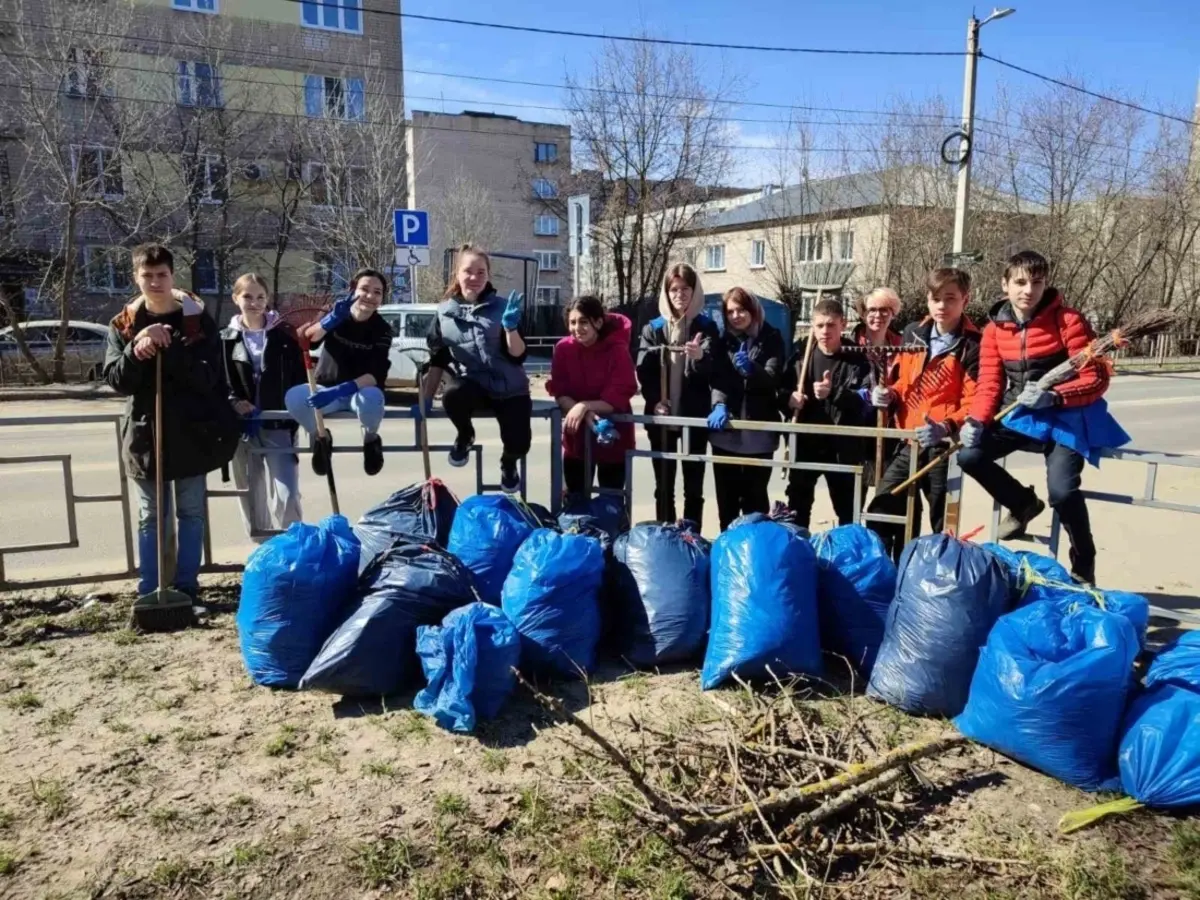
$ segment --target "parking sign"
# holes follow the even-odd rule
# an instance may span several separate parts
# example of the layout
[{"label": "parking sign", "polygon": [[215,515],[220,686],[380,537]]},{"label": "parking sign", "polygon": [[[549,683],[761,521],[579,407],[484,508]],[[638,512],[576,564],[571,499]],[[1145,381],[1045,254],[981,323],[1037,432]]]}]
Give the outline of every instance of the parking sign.
[{"label": "parking sign", "polygon": [[429,243],[429,229],[428,212],[423,210],[395,209],[394,214],[394,229],[395,245],[399,247],[427,247]]}]

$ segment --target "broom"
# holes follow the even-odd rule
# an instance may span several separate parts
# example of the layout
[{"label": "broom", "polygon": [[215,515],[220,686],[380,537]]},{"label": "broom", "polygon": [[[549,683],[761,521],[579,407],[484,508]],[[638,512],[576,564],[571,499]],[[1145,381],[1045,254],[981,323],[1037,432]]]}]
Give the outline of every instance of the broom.
[{"label": "broom", "polygon": [[192,598],[180,591],[166,586],[164,516],[167,503],[164,495],[163,454],[163,347],[156,352],[156,385],[154,439],[156,495],[156,545],[158,586],[154,591],[138,598],[131,610],[130,628],[140,632],[166,632],[184,629],[196,624]]},{"label": "broom", "polygon": [[[311,343],[304,333],[306,327],[317,322],[329,311],[326,307],[307,306],[291,309],[280,317],[281,324],[287,328],[300,347],[309,386],[310,396],[317,391],[315,363],[311,355]],[[326,478],[333,515],[341,515],[332,461],[331,452],[327,467]],[[324,442],[328,435],[321,410],[314,409],[318,438]]]},{"label": "broom", "polygon": [[[1089,365],[1111,365],[1107,355],[1137,339],[1165,331],[1177,321],[1178,313],[1164,308],[1147,310],[1131,318],[1129,322],[1094,340],[1084,349],[1049,371],[1037,381],[1037,386],[1044,390],[1069,381]],[[963,447],[961,441],[956,438],[945,451],[933,459],[908,479],[891,490],[890,495],[896,496]],[[993,423],[999,422],[1019,406],[1019,402],[1012,402],[993,417]]]}]

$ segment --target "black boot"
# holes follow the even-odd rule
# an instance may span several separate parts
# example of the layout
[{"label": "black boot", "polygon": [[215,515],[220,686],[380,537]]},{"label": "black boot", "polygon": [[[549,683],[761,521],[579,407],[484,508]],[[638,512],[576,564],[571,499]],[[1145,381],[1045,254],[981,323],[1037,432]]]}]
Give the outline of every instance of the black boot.
[{"label": "black boot", "polygon": [[704,502],[703,498],[689,498],[685,496],[683,519],[693,522],[697,531],[701,531],[703,527],[703,516]]},{"label": "black boot", "polygon": [[1078,581],[1091,586],[1095,586],[1095,555],[1087,556],[1077,553],[1074,547],[1069,552],[1071,567],[1071,575]]},{"label": "black boot", "polygon": [[1045,502],[1038,498],[1034,489],[1030,488],[1029,501],[1019,509],[1011,510],[1000,523],[997,535],[998,540],[1009,540],[1024,536],[1028,523],[1042,513],[1046,507]]},{"label": "black boot", "polygon": [[383,467],[384,456],[381,437],[377,434],[367,436],[364,440],[363,447],[364,469],[367,475],[373,476],[379,473]]},{"label": "black boot", "polygon": [[318,477],[326,477],[329,471],[333,446],[332,435],[326,430],[325,438],[321,438],[314,435],[311,440],[312,458],[312,470]]}]

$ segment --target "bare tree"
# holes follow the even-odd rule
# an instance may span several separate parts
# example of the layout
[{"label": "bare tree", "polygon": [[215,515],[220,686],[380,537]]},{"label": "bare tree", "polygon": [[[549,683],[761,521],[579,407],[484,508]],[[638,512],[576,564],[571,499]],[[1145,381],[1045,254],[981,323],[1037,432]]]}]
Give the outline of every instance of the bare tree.
[{"label": "bare tree", "polygon": [[[655,44],[608,44],[595,60],[592,75],[581,81],[569,75],[567,98],[577,172],[582,172],[562,195],[590,192],[596,214],[591,239],[613,275],[613,300],[624,304],[654,293],[670,261],[671,249],[679,233],[694,225],[703,211],[708,188],[722,184],[732,169],[723,111],[736,96],[738,83],[722,74],[712,85],[703,77],[693,55],[681,48],[664,49]],[[562,199],[548,202],[565,219]]]},{"label": "bare tree", "polygon": [[[440,237],[439,246],[454,247],[469,243],[482,247],[497,247],[501,245],[504,235],[503,221],[496,208],[496,199],[488,188],[469,174],[464,168],[459,167],[446,185],[437,185],[431,193],[433,197],[427,205],[431,221],[437,223],[436,230]],[[438,260],[433,260],[433,265],[419,269],[419,295],[426,298],[440,296],[443,287]],[[418,178],[421,170],[420,161],[416,161]]]}]

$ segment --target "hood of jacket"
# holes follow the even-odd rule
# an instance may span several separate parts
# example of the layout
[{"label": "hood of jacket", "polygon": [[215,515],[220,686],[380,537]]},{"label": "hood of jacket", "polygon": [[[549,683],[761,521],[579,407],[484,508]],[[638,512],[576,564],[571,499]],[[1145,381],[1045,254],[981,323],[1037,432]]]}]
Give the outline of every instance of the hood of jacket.
[{"label": "hood of jacket", "polygon": [[[205,305],[203,300],[190,292],[179,289],[172,289],[172,307],[167,313],[182,310],[185,321],[185,342],[190,343],[201,336],[197,326],[204,313]],[[136,319],[146,306],[146,298],[140,294],[124,306],[122,310],[109,322],[126,341],[133,339]]]},{"label": "hood of jacket", "polygon": [[1064,303],[1064,299],[1057,289],[1049,287],[1026,321],[1022,323],[1017,318],[1008,299],[999,300],[989,311],[989,321],[999,324],[1010,324],[1015,326],[1019,329],[1024,327],[1046,313],[1054,314]]},{"label": "hood of jacket", "polygon": [[[693,290],[690,304],[683,317],[686,321],[690,321],[703,311],[705,303],[705,297],[699,279]],[[669,325],[679,321],[672,306],[665,286],[659,297],[658,308],[659,314]]]},{"label": "hood of jacket", "polygon": [[569,336],[565,339],[570,347],[580,352],[592,352],[601,351],[606,352],[614,346],[619,346],[628,353],[631,339],[632,327],[631,321],[625,316],[615,313],[607,313],[597,341],[588,346],[584,346],[574,336]]},{"label": "hood of jacket", "polygon": [[[283,320],[276,310],[268,310],[265,314],[266,321],[263,330],[268,332],[279,325]],[[232,317],[228,326],[228,329],[233,332],[240,333],[247,330],[240,313],[236,313]]]}]

